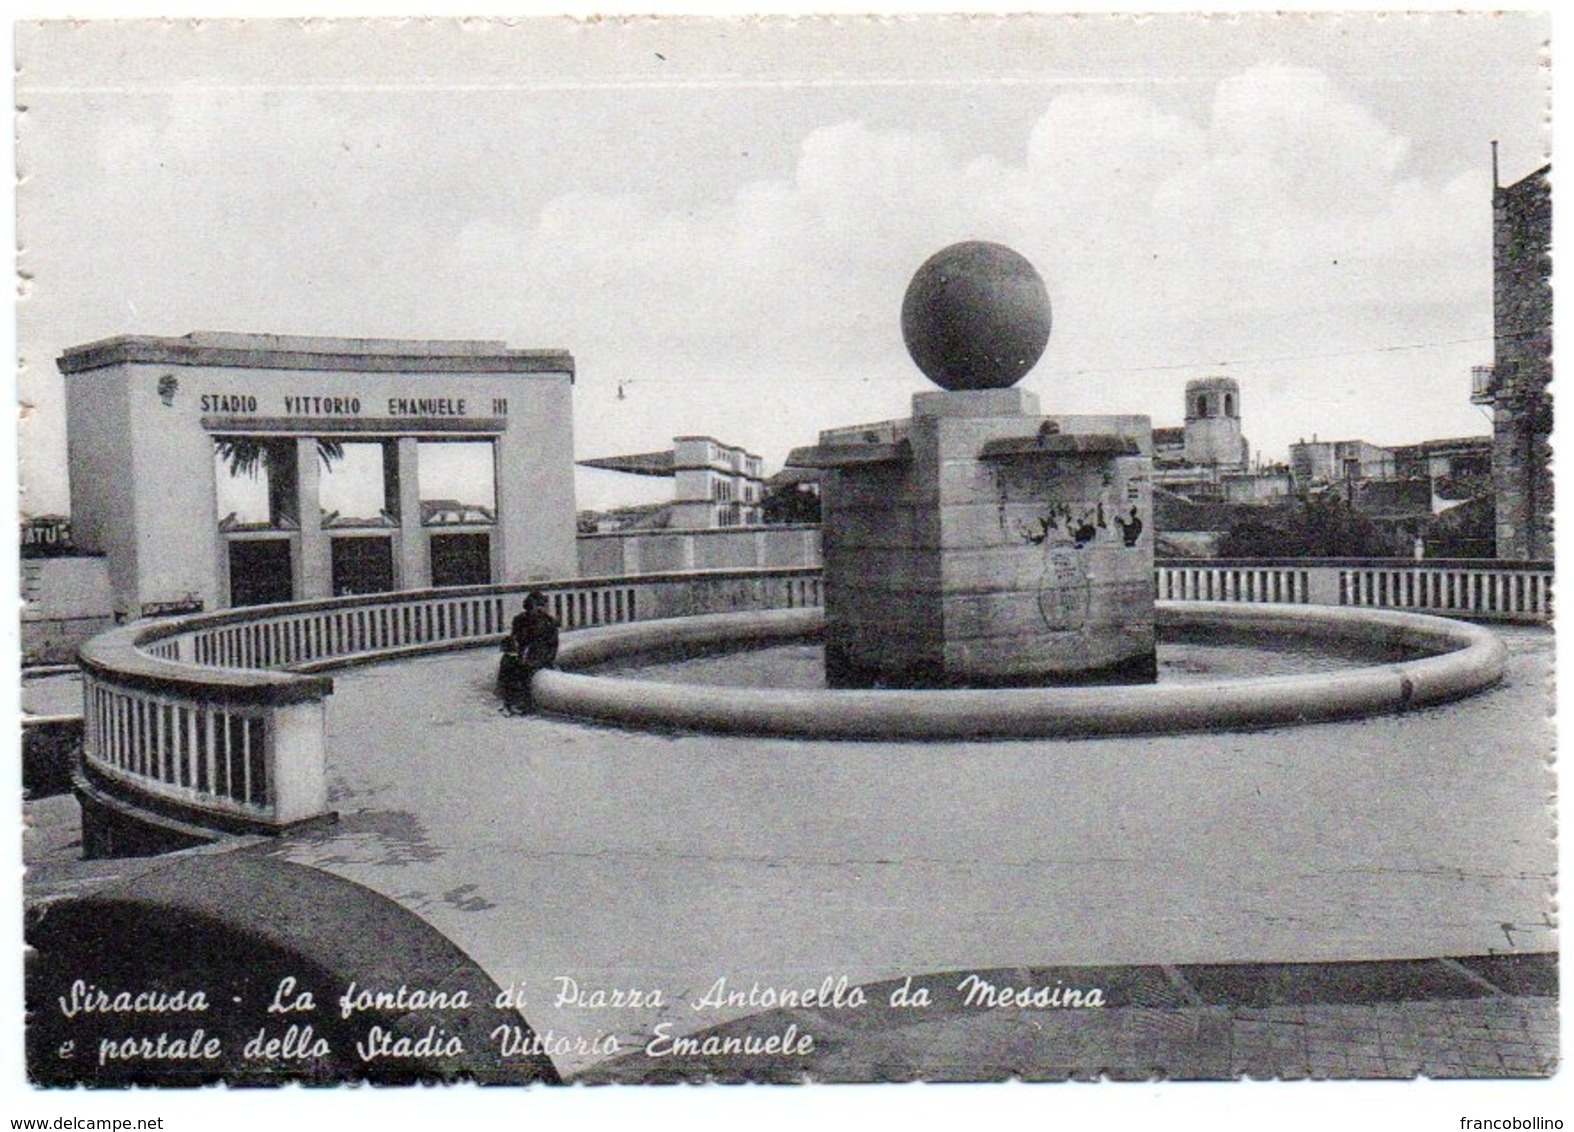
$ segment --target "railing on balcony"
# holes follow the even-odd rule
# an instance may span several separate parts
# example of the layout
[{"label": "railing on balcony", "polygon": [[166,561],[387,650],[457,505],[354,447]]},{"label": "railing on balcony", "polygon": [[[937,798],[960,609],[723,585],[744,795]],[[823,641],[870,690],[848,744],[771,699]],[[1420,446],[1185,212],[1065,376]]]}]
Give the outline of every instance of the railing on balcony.
[{"label": "railing on balcony", "polygon": [[477,588],[417,591],[238,609],[123,627],[94,639],[81,652],[84,693],[83,774],[89,785],[185,821],[222,828],[275,830],[325,811],[323,714],[332,679],[313,673],[361,660],[471,647],[499,639],[531,589],[545,591],[554,614],[566,629],[703,613],[820,605],[820,572],[812,569],[721,571]]}]

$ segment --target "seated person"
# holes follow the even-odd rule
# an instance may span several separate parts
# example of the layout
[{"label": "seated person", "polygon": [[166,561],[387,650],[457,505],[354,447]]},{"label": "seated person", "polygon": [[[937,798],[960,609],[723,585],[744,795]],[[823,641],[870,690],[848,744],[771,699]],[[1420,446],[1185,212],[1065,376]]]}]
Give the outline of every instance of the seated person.
[{"label": "seated person", "polygon": [[548,610],[548,602],[544,593],[536,589],[526,596],[522,610],[513,620],[509,636],[504,641],[504,655],[500,663],[499,684],[506,708],[513,713],[526,713],[535,710],[531,695],[531,681],[536,671],[555,665],[559,644],[559,623]]}]

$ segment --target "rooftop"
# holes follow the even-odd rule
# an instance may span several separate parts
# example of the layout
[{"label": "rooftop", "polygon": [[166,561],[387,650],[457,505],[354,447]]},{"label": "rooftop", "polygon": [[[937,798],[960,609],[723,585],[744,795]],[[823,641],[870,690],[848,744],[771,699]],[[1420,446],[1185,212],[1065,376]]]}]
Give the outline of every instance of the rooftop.
[{"label": "rooftop", "polygon": [[322,337],[226,332],[194,331],[180,337],[121,335],[67,348],[57,361],[62,374],[72,374],[125,363],[283,369],[359,370],[381,372],[527,372],[575,373],[572,353],[561,349],[510,349],[502,340],[447,340]]},{"label": "rooftop", "polygon": [[576,461],[577,466],[608,470],[637,475],[659,477],[673,477],[675,473],[674,453],[671,449],[663,451],[585,459]]}]

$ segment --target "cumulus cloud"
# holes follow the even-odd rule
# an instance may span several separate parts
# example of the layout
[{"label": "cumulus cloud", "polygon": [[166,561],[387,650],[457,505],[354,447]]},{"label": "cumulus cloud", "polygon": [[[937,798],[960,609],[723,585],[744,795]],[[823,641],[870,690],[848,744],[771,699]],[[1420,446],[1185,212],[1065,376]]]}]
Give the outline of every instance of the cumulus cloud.
[{"label": "cumulus cloud", "polygon": [[[23,317],[61,329],[30,334],[49,351],[105,334],[216,327],[302,333],[506,338],[520,345],[568,346],[581,360],[579,439],[583,453],[656,446],[678,431],[717,431],[779,458],[822,426],[905,412],[905,391],[922,384],[901,349],[896,316],[911,271],[941,245],[975,237],[1013,244],[1041,268],[1056,306],[1055,335],[1041,372],[1116,374],[1205,359],[1311,354],[1434,338],[1490,329],[1490,186],[1480,173],[1413,169],[1410,141],[1328,76],[1306,68],[1263,65],[1219,80],[1208,104],[1150,97],[1116,85],[1071,86],[1048,100],[1030,129],[1014,138],[962,139],[912,124],[896,129],[851,112],[800,130],[792,157],[766,176],[724,179],[707,192],[700,147],[673,146],[665,171],[697,189],[682,194],[663,182],[661,165],[624,166],[617,151],[588,166],[577,152],[590,143],[539,106],[435,100],[416,130],[404,106],[356,97],[194,90],[146,96],[72,152],[29,150],[50,191],[29,197],[25,235],[48,250],[51,289]],[[1065,392],[1060,408],[1148,411],[1165,424],[1184,372]],[[115,263],[76,250],[87,222]],[[1287,433],[1338,430],[1298,421],[1283,407]],[[47,104],[26,128],[48,126]],[[557,177],[569,165],[593,175]]]},{"label": "cumulus cloud", "polygon": [[[589,256],[576,271],[612,260],[619,278],[602,282],[653,314],[624,324],[634,335],[673,333],[734,353],[740,385],[757,389],[771,377],[755,367],[799,363],[816,353],[826,374],[861,369],[909,376],[894,330],[900,296],[912,269],[937,247],[964,237],[1011,242],[1041,266],[1057,306],[1056,334],[1046,366],[1109,372],[1197,360],[1358,352],[1482,331],[1490,284],[1490,187],[1477,172],[1433,180],[1407,172],[1408,143],[1324,75],[1301,68],[1259,67],[1219,83],[1208,118],[1195,121],[1132,93],[1081,89],[1051,100],[1020,150],[960,161],[936,138],[914,130],[879,130],[857,120],[815,130],[803,141],[792,178],[748,186],[712,214],[651,216],[633,205],[559,199],[542,212],[531,254],[550,254],[548,243]],[[1276,456],[1296,434],[1339,431],[1339,420],[1315,420],[1333,406],[1313,396],[1300,420],[1289,410],[1260,432]],[[1370,362],[1340,361],[1340,379],[1363,372],[1388,382],[1394,404],[1415,403],[1420,376],[1407,385],[1386,360]],[[583,331],[592,342],[612,331],[592,304]],[[1424,374],[1426,396],[1435,401],[1440,373]],[[1293,378],[1276,372],[1264,387],[1293,388]],[[1165,419],[1170,406],[1123,405]],[[1087,410],[1107,391],[1065,402]],[[1185,373],[1146,386],[1178,385]],[[816,427],[805,418],[797,442]],[[572,233],[594,227],[593,241]]]},{"label": "cumulus cloud", "polygon": [[[1490,227],[1485,186],[1475,175],[1437,182],[1405,175],[1408,144],[1324,76],[1301,68],[1259,67],[1219,83],[1208,120],[1194,121],[1127,92],[1073,91],[1051,100],[1020,150],[961,161],[935,136],[848,121],[814,130],[802,142],[791,178],[747,185],[713,210],[687,214],[653,211],[641,197],[570,194],[551,201],[509,241],[515,258],[552,262],[571,286],[542,291],[555,302],[582,299],[586,333],[705,340],[774,338],[788,354],[794,342],[857,352],[870,319],[891,321],[908,274],[929,252],[957,238],[992,238],[1014,243],[1042,266],[1055,297],[1081,320],[1059,327],[1075,339],[1139,338],[1163,357],[1165,324],[1207,310],[1251,318],[1300,316],[1367,305],[1478,301],[1484,284],[1482,254]],[[468,239],[459,248],[466,270],[486,270],[485,253],[499,241]],[[608,303],[627,314],[618,326],[598,325]]]}]

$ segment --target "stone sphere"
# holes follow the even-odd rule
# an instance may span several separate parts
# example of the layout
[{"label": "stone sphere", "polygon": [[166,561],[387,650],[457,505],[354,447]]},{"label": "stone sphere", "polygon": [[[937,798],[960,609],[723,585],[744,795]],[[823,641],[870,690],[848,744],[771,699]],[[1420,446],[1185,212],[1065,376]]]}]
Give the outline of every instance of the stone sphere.
[{"label": "stone sphere", "polygon": [[931,256],[915,273],[903,301],[901,323],[906,348],[922,372],[937,385],[951,391],[1009,388],[1036,364],[1048,343],[1051,327],[1051,308],[1045,285],[1029,261],[1011,249],[992,242],[970,241],[952,245]]}]

